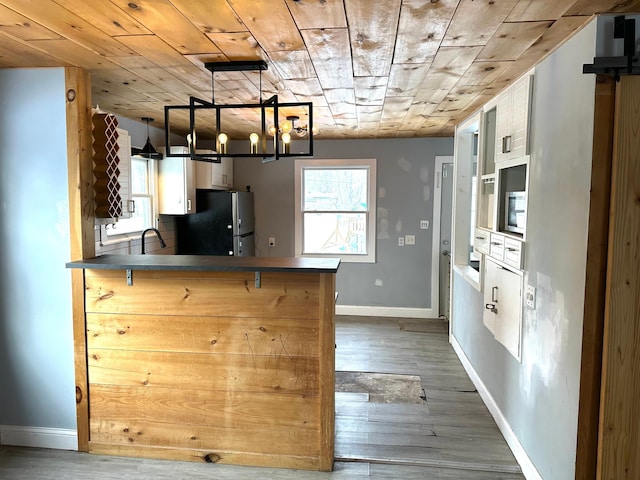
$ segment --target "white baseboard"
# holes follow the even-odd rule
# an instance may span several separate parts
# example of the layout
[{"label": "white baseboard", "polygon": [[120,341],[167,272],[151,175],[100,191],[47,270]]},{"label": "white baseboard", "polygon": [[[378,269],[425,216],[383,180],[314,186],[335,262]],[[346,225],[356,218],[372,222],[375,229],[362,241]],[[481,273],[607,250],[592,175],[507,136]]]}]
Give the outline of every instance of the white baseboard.
[{"label": "white baseboard", "polygon": [[539,473],[515,434],[493,398],[468,359],[462,348],[453,335],[450,335],[449,338],[452,345],[463,366],[480,395],[513,453],[522,470],[523,474],[527,480],[543,480]]},{"label": "white baseboard", "polygon": [[437,318],[439,315],[433,313],[433,309],[427,308],[413,308],[391,307],[361,306],[341,305],[336,305],[335,310],[336,315],[372,316],[387,317],[416,318]]},{"label": "white baseboard", "polygon": [[66,450],[78,450],[77,430],[38,427],[22,426],[0,425],[0,445],[6,445],[30,447],[46,448]]}]

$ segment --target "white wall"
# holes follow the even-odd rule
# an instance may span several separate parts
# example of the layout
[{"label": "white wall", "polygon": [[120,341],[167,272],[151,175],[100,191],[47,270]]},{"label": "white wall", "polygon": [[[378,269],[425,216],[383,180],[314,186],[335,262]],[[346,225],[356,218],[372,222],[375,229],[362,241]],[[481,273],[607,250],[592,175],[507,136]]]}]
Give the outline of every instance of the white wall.
[{"label": "white wall", "polygon": [[7,426],[65,429],[74,434],[76,426],[70,275],[65,266],[70,254],[67,179],[65,84],[63,69],[0,69],[0,442],[7,444],[18,429]]},{"label": "white wall", "polygon": [[541,477],[546,480],[574,479],[578,406],[591,163],[595,76],[581,74],[583,63],[592,63],[595,52],[596,23],[592,23],[535,68],[527,236],[525,251],[525,281],[537,288],[536,310],[525,309],[523,317],[522,358],[521,364],[494,340],[482,323],[482,296],[458,276],[453,277],[453,335],[505,420]]}]

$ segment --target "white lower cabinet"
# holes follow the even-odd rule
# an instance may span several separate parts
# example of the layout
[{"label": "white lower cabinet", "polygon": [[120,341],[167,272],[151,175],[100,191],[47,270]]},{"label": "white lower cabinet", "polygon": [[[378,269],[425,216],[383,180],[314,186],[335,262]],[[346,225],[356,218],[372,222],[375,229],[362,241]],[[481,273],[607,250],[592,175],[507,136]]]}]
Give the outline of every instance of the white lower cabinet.
[{"label": "white lower cabinet", "polygon": [[483,315],[483,323],[493,334],[495,339],[499,342],[516,358],[520,361],[520,350],[522,323],[522,292],[523,276],[521,271],[510,269],[496,262],[490,257],[486,257],[484,287],[484,301],[485,307]]},{"label": "white lower cabinet", "polygon": [[485,254],[489,254],[490,250],[490,237],[491,233],[484,229],[480,228],[476,228],[474,234],[474,250],[478,253]]}]

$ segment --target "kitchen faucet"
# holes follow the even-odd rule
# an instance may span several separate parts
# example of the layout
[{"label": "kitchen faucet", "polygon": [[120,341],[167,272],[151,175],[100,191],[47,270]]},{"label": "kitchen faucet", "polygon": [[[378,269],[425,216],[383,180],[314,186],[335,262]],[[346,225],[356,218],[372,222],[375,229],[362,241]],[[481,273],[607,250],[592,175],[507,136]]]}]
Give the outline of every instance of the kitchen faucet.
[{"label": "kitchen faucet", "polygon": [[142,232],[141,239],[141,254],[145,254],[145,236],[149,231],[153,231],[157,236],[159,240],[161,249],[162,248],[166,248],[166,244],[163,239],[159,231],[155,228],[148,228]]}]

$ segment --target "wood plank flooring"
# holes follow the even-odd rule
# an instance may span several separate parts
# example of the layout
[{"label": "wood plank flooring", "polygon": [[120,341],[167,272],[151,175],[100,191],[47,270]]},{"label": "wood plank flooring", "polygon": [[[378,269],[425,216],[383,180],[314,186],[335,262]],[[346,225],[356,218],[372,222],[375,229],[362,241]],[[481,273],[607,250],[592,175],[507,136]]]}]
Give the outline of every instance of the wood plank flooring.
[{"label": "wood plank flooring", "polygon": [[368,479],[441,480],[524,480],[519,467],[487,410],[464,371],[448,342],[445,322],[438,320],[415,320],[369,317],[338,316],[336,330],[336,370],[341,371],[384,373],[420,376],[424,399],[392,403],[371,400],[366,392],[336,392],[336,460],[334,472],[329,473],[100,456],[73,452],[0,446],[0,479],[57,480],[61,477],[71,480],[196,479],[215,478],[219,480],[233,479],[360,480]]}]

